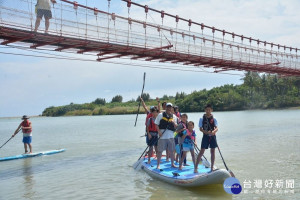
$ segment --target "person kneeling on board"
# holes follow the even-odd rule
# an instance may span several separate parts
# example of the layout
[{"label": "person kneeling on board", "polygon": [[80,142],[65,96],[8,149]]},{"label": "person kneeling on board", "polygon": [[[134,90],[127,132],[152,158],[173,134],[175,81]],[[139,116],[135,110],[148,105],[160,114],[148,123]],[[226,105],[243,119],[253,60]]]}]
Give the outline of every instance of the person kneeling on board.
[{"label": "person kneeling on board", "polygon": [[[32,144],[31,146],[32,138],[32,124],[28,119],[30,118],[26,115],[25,114],[22,118],[23,121],[20,124],[13,135],[11,136],[13,137],[17,134],[20,128],[22,128],[23,136],[23,140],[25,152],[25,154],[30,153],[32,153]],[[30,151],[28,153],[28,146]]]}]

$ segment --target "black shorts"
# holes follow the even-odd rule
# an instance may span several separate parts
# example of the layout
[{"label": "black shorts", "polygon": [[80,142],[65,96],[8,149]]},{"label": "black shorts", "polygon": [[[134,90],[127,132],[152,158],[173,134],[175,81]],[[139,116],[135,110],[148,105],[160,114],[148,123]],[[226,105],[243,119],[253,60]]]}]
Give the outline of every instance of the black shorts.
[{"label": "black shorts", "polygon": [[218,147],[216,140],[216,136],[212,136],[204,135],[203,136],[201,144],[201,149],[215,148]]},{"label": "black shorts", "polygon": [[51,10],[39,9],[37,9],[37,18],[42,18],[44,16],[45,19],[51,19],[52,18],[52,14]]},{"label": "black shorts", "polygon": [[175,144],[176,146],[178,143],[178,137],[176,137],[174,138]]},{"label": "black shorts", "polygon": [[149,139],[147,135],[148,140],[147,138],[147,145],[151,147],[152,146],[157,146],[158,144],[158,136],[152,136],[150,140]]}]

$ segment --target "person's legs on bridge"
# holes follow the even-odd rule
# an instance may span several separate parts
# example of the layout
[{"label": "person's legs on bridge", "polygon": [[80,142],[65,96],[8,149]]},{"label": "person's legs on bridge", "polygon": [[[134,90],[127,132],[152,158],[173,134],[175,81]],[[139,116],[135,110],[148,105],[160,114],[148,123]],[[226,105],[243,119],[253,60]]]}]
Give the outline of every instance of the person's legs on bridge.
[{"label": "person's legs on bridge", "polygon": [[40,26],[40,21],[43,19],[39,17],[37,17],[35,24],[35,30],[33,31],[37,32],[38,27]]}]

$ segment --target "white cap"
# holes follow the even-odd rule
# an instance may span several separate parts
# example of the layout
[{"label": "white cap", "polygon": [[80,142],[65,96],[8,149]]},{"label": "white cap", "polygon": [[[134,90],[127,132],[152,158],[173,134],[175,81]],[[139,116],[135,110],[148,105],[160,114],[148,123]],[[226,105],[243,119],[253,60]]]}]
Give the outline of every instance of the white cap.
[{"label": "white cap", "polygon": [[172,107],[173,106],[172,103],[167,103],[166,106],[171,106]]}]

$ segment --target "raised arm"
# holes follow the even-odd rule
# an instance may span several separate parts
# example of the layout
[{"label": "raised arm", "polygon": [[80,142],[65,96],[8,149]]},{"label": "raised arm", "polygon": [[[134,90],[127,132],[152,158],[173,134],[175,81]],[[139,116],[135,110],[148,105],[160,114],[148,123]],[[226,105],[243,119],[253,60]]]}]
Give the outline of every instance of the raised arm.
[{"label": "raised arm", "polygon": [[149,113],[149,111],[143,99],[140,97],[140,99],[142,103],[142,105],[145,111],[145,113]]},{"label": "raised arm", "polygon": [[157,96],[156,99],[156,100],[158,104],[157,109],[158,107],[158,111],[159,113],[161,109],[160,100]]}]

